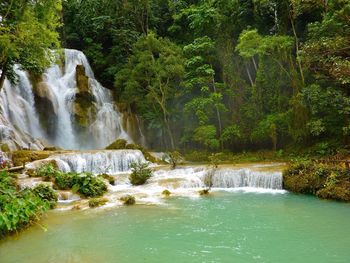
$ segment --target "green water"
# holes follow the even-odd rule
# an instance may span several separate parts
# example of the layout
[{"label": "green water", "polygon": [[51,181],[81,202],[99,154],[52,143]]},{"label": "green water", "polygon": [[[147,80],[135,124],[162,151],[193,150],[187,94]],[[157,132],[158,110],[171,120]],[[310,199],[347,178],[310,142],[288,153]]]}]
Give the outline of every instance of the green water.
[{"label": "green water", "polygon": [[42,222],[49,229],[45,232],[38,226],[33,227],[14,237],[0,241],[0,263],[61,262],[94,262],[98,263],[109,262],[236,262],[350,262],[350,205],[319,200],[315,198],[288,194],[259,194],[234,192],[236,193],[217,193],[212,197],[194,199],[188,198],[179,198],[169,199],[165,205],[157,206],[138,206],[114,208],[110,210],[96,210],[69,212],[52,212]]}]

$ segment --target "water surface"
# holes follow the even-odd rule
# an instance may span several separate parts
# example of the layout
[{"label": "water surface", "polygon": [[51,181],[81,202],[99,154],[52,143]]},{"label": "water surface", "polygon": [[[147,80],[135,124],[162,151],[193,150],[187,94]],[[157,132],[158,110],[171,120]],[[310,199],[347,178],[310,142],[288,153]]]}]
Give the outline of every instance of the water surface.
[{"label": "water surface", "polygon": [[228,192],[216,192],[212,196],[200,198],[177,197],[168,199],[164,205],[123,207],[111,208],[110,210],[96,209],[68,212],[52,211],[41,223],[47,226],[46,232],[37,225],[16,236],[0,241],[0,263],[65,262],[183,262],[350,262],[350,205],[341,203],[318,200],[312,197],[286,194]]}]

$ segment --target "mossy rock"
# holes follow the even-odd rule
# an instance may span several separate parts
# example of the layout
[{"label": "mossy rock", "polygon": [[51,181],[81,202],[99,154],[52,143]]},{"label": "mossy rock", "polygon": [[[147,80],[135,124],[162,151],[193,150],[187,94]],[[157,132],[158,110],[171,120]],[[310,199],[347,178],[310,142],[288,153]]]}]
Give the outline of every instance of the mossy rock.
[{"label": "mossy rock", "polygon": [[130,195],[124,195],[126,196],[122,196],[120,199],[123,203],[125,205],[134,205],[136,202],[136,200],[134,196]]},{"label": "mossy rock", "polygon": [[143,154],[146,160],[150,162],[155,163],[157,162],[157,159],[153,156],[142,146],[135,144],[127,144],[127,141],[123,139],[119,139],[117,140],[108,146],[107,145],[106,149],[111,150],[125,149],[140,150]]},{"label": "mossy rock", "polygon": [[39,151],[23,150],[20,150],[12,152],[12,161],[15,167],[16,166],[20,166],[28,162],[45,159],[49,157],[49,156],[53,154],[53,152],[49,151]]},{"label": "mossy rock", "polygon": [[341,165],[325,164],[314,162],[299,162],[290,164],[288,168],[283,173],[283,188],[296,193],[309,194],[315,195],[320,198],[344,201],[350,201],[350,170],[340,166]]},{"label": "mossy rock", "polygon": [[88,204],[90,208],[93,208],[101,206],[107,203],[108,201],[108,199],[106,198],[93,198],[89,199],[89,200]]},{"label": "mossy rock", "polygon": [[341,185],[342,184],[340,184],[324,188],[320,190],[316,193],[317,197],[324,199],[328,199],[341,201],[350,202],[350,183],[349,183]]},{"label": "mossy rock", "polygon": [[107,180],[108,181],[110,185],[115,185],[115,178],[113,176],[106,174],[100,174],[97,176]]},{"label": "mossy rock", "polygon": [[81,205],[79,204],[75,204],[72,208],[72,210],[81,210]]},{"label": "mossy rock", "polygon": [[56,151],[60,149],[54,146],[47,146],[45,147],[44,147],[43,151]]},{"label": "mossy rock", "polygon": [[204,195],[209,195],[210,191],[209,193],[209,189],[203,189],[199,191],[198,190],[199,195],[203,196]]},{"label": "mossy rock", "polygon": [[76,68],[76,79],[77,87],[80,93],[81,92],[88,92],[89,90],[89,80],[87,76],[86,77],[85,68],[83,65],[77,65]]},{"label": "mossy rock", "polygon": [[108,146],[105,148],[111,150],[116,149],[114,150],[121,149],[126,149],[127,141],[123,139],[118,139],[112,143]]},{"label": "mossy rock", "polygon": [[169,190],[165,189],[162,193],[163,196],[168,197],[172,194],[171,193]]},{"label": "mossy rock", "polygon": [[2,146],[0,147],[1,151],[6,152],[10,152],[10,148],[9,148],[8,144],[5,143],[0,145]]}]

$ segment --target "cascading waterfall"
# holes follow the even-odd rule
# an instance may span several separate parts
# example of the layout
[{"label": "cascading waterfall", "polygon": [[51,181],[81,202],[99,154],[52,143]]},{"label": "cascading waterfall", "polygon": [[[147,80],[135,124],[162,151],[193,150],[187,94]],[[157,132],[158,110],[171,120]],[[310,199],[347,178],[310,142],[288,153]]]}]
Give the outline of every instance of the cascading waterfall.
[{"label": "cascading waterfall", "polygon": [[66,172],[90,172],[94,174],[116,174],[121,172],[125,172],[130,170],[130,166],[132,162],[146,162],[146,161],[141,151],[137,150],[115,150],[111,151],[106,151],[67,153],[63,154],[55,155],[46,160],[54,160],[58,166],[59,170]]},{"label": "cascading waterfall", "polygon": [[18,66],[15,66],[15,72],[18,77],[18,81],[16,85],[11,85],[9,81],[6,78],[4,84],[0,92],[0,143],[6,143],[8,147],[14,149],[18,146],[24,148],[30,147],[34,149],[38,149],[42,147],[41,143],[31,137],[40,138],[43,136],[40,126],[37,112],[34,106],[34,97],[31,84],[26,73],[20,70]]},{"label": "cascading waterfall", "polygon": [[154,176],[151,180],[151,182],[158,182],[163,186],[169,188],[195,188],[206,187],[206,182],[209,175],[211,178],[211,183],[213,188],[240,188],[244,187],[280,190],[282,189],[282,172],[259,171],[254,169],[245,168],[241,169],[225,168],[212,170],[204,167],[198,167],[196,168],[181,168],[168,171],[164,170],[156,171]]},{"label": "cascading waterfall", "polygon": [[[33,86],[27,73],[15,66],[15,71],[18,76],[18,82],[15,86],[6,79],[3,88],[0,93],[0,144],[10,142],[10,148],[23,147],[42,148],[41,143],[31,138],[39,138],[52,144],[67,149],[96,149],[105,147],[116,139],[121,138],[132,141],[122,126],[122,116],[113,102],[111,91],[103,87],[95,78],[86,56],[80,51],[69,49],[64,49],[64,60],[62,65],[54,64],[44,72],[39,81]],[[85,94],[88,98],[89,109],[86,120],[83,120],[83,125],[79,126],[75,117],[79,91],[77,80],[77,65],[82,65],[85,71],[84,77],[88,79]],[[84,108],[80,111],[84,113],[88,111]]]},{"label": "cascading waterfall", "polygon": [[[47,83],[53,91],[57,99],[58,107],[57,115],[59,132],[57,132],[55,144],[67,149],[102,148],[106,146],[118,138],[122,138],[130,141],[130,138],[124,130],[121,121],[121,115],[113,104],[112,96],[111,92],[102,86],[98,81],[94,79],[94,75],[85,55],[81,52],[76,50],[65,49],[65,68],[63,76],[58,65],[54,65],[46,71],[45,76]],[[86,76],[89,78],[88,81],[89,92],[93,97],[96,113],[94,117],[88,120],[88,131],[92,136],[93,140],[87,143],[85,138],[81,136],[78,132],[74,131],[73,108],[73,103],[77,94],[76,71],[77,64],[84,66]]]},{"label": "cascading waterfall", "polygon": [[277,190],[282,189],[282,172],[267,172],[257,171],[249,169],[237,169],[239,170],[231,169],[219,169],[214,172],[212,179],[212,187],[217,188],[230,188],[247,187],[258,188],[273,189]]}]

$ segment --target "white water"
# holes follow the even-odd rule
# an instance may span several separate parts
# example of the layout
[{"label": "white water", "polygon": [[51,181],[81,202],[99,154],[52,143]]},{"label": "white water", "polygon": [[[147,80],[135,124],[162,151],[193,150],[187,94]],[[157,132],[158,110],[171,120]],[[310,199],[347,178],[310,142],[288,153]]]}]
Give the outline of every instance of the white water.
[{"label": "white water", "polygon": [[[55,123],[54,128],[54,134],[49,134],[49,131],[40,124],[32,86],[27,73],[21,70],[16,66],[15,70],[19,78],[18,84],[13,85],[7,80],[5,80],[4,86],[0,93],[0,143],[9,143],[10,148],[22,147],[43,148],[39,142],[33,140],[31,137],[43,139],[51,144],[67,149],[94,149],[103,148],[118,138],[122,138],[131,141],[128,135],[122,125],[122,117],[117,108],[113,102],[111,91],[103,87],[95,78],[92,70],[85,55],[81,52],[76,50],[66,49],[64,50],[65,60],[63,69],[57,64],[53,65],[44,72],[42,86],[44,90],[47,100],[52,104],[54,113],[50,121]],[[73,104],[78,91],[76,81],[76,65],[84,65],[86,75],[89,79],[89,89],[94,98],[92,103],[96,110],[93,114],[90,114],[87,127],[85,130],[76,131],[73,113]]]},{"label": "white water", "polygon": [[146,161],[141,151],[137,150],[114,150],[112,151],[107,151],[72,153],[66,153],[52,156],[46,160],[55,160],[57,164],[59,169],[64,172],[90,172],[94,174],[114,174],[122,172],[130,171],[130,164],[133,162],[146,162]]},{"label": "white water", "polygon": [[16,65],[15,71],[18,76],[18,83],[15,85],[11,85],[9,81],[5,79],[4,85],[0,92],[0,143],[6,143],[12,150],[18,147],[38,149],[42,147],[41,143],[33,139],[30,135],[36,138],[42,137],[42,134],[36,110],[34,106],[34,97],[31,84],[26,73],[22,71]]},{"label": "white water", "polygon": [[243,187],[260,188],[278,190],[282,189],[282,176],[281,172],[267,172],[257,171],[250,169],[245,168],[236,170],[232,169],[218,169],[214,174],[212,178],[212,183],[213,183],[212,187],[217,188],[234,188]]},{"label": "white water", "polygon": [[[41,166],[43,163],[55,160],[60,170],[67,172],[91,172],[95,175],[105,173],[112,175],[115,178],[113,186],[108,184],[109,191],[105,196],[109,201],[104,207],[116,206],[122,204],[119,199],[122,195],[130,194],[136,197],[137,203],[144,204],[161,204],[165,202],[162,193],[165,189],[170,191],[172,196],[184,196],[194,198],[199,198],[199,191],[207,187],[206,183],[206,178],[208,174],[212,173],[212,185],[211,192],[215,194],[221,191],[239,191],[259,193],[282,194],[286,192],[282,188],[282,172],[280,171],[279,164],[274,164],[277,170],[272,171],[262,170],[264,164],[249,166],[245,168],[229,167],[216,169],[213,173],[213,169],[206,166],[185,166],[172,170],[167,167],[155,166],[153,175],[144,185],[136,186],[131,185],[128,177],[130,173],[130,164],[133,162],[145,162],[144,157],[140,151],[136,150],[114,150],[110,151],[75,152],[56,155],[44,160],[40,160],[26,165],[27,168],[34,169]],[[64,210],[73,208],[76,199],[69,196],[61,199],[60,203],[66,206],[58,208]],[[80,203],[84,208],[88,208],[87,202]]]},{"label": "white water", "polygon": [[[128,179],[128,174],[123,174],[115,175],[115,186],[109,186],[109,193],[106,195],[110,202],[107,206],[113,206],[118,204],[118,198],[126,194],[130,194],[136,197],[137,202],[141,204],[162,204],[164,200],[162,193],[165,189],[169,190],[172,196],[184,196],[192,198],[197,198],[201,195],[197,192],[207,187],[205,183],[205,178],[208,172],[212,172],[210,168],[202,166],[200,167],[183,167],[172,170],[166,169],[159,169],[155,171],[152,177],[148,180],[146,184],[139,186],[132,186]],[[254,168],[219,168],[213,175],[213,186],[211,190],[214,194],[223,191],[239,191],[259,193],[282,194],[286,192],[282,188],[282,172],[274,172],[260,171]]]}]

